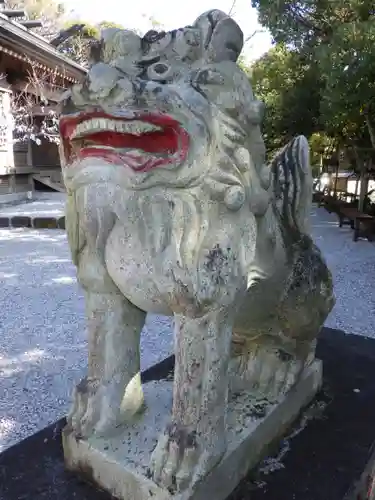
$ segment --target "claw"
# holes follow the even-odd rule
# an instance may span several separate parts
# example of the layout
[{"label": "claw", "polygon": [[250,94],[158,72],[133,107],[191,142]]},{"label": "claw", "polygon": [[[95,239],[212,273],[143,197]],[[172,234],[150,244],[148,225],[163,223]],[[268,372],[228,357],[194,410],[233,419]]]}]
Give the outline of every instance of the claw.
[{"label": "claw", "polygon": [[160,438],[158,443],[156,447],[151,456],[150,465],[150,470],[153,478],[156,483],[159,483],[161,479],[162,471],[164,467],[164,462],[165,462],[164,458],[168,448],[169,439],[167,435],[163,434]]},{"label": "claw", "polygon": [[74,430],[76,434],[82,437],[87,437],[91,435],[100,413],[100,398],[98,394],[98,390],[97,383],[85,377],[75,388],[73,394],[73,404],[70,412],[67,418],[68,422]]},{"label": "claw", "polygon": [[168,455],[161,474],[161,481],[166,488],[170,489],[176,486],[176,474],[178,470],[179,466],[180,458],[180,448],[177,443],[172,441],[169,445]]},{"label": "claw", "polygon": [[205,446],[199,446],[196,440],[194,432],[190,432],[178,425],[171,425],[160,438],[158,443],[152,455],[150,463],[150,472],[154,482],[167,489],[173,494],[185,490],[194,486],[196,482],[204,478],[221,459],[226,449],[224,432],[216,432],[217,441],[214,446],[207,447],[210,451],[205,450]]},{"label": "claw", "polygon": [[180,465],[180,469],[176,475],[176,482],[177,490],[181,491],[189,487],[189,483],[191,482],[191,472],[194,468],[194,466],[197,462],[197,452],[196,448],[186,448],[185,453]]}]

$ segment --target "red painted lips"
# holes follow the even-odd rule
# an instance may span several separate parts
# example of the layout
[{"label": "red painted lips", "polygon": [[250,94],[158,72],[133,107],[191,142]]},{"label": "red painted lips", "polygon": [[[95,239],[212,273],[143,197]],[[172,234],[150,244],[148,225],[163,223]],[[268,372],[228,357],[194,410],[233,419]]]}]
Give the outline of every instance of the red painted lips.
[{"label": "red painted lips", "polygon": [[60,121],[60,133],[63,143],[67,166],[71,165],[74,161],[91,157],[101,158],[108,162],[116,164],[123,164],[138,172],[146,172],[154,168],[183,162],[187,156],[189,144],[189,138],[188,134],[177,121],[166,115],[158,114],[139,114],[130,119],[111,116],[104,113],[96,112],[63,117]]}]

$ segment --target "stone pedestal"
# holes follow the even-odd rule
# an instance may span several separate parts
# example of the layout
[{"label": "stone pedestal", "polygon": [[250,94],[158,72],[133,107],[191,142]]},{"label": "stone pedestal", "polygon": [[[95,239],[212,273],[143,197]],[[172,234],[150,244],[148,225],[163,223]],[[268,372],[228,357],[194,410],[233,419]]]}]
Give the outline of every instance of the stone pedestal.
[{"label": "stone pedestal", "polygon": [[317,360],[308,367],[298,383],[287,395],[277,402],[271,402],[264,400],[256,400],[248,394],[241,394],[233,397],[228,407],[228,450],[221,462],[193,491],[187,491],[173,496],[167,491],[159,487],[147,477],[147,472],[150,456],[171,412],[172,396],[172,381],[155,381],[145,384],[145,397],[149,407],[132,426],[122,430],[110,439],[91,438],[87,440],[77,440],[66,426],[63,432],[63,443],[66,466],[121,500],[224,500],[234,489],[247,472],[257,464],[266,454],[270,444],[282,436],[304,406],[308,404],[315,395],[321,384],[322,378],[321,362]]}]

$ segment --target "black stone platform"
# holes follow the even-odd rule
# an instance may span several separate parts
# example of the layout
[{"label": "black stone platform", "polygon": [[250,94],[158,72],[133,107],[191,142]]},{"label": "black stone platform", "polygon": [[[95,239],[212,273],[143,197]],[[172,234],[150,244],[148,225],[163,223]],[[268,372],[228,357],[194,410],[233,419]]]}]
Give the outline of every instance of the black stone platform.
[{"label": "black stone platform", "polygon": [[[274,462],[280,469],[268,474],[259,471],[265,466],[264,462],[258,471],[246,477],[227,500],[344,500],[368,500],[366,495],[357,492],[355,486],[369,462],[371,447],[375,438],[375,340],[346,334],[336,330],[324,329],[319,339],[318,356],[324,363],[324,387],[301,421],[296,423],[294,437],[284,439],[279,450],[274,450],[274,456],[282,456],[281,460]],[[109,500],[109,496],[84,483],[64,470],[60,433],[64,424],[62,420],[0,454],[0,500]],[[173,368],[173,357],[168,359],[143,373],[144,381],[165,378]],[[308,425],[301,432],[297,432],[308,415]],[[363,483],[368,487],[368,477]],[[325,406],[324,412],[318,411]]]}]

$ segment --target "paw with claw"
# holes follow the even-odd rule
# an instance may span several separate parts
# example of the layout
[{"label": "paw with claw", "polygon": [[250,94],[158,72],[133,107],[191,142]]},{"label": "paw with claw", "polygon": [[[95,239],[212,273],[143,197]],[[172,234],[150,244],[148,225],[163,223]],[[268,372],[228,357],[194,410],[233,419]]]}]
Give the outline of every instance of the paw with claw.
[{"label": "paw with claw", "polygon": [[226,443],[223,437],[224,433],[215,436],[214,440],[210,439],[210,445],[206,437],[198,437],[196,433],[176,424],[171,424],[160,438],[156,447],[151,457],[150,468],[150,473],[152,478],[158,485],[167,489],[173,494],[191,488],[208,474],[220,461],[226,450]]},{"label": "paw with claw", "polygon": [[128,384],[130,387],[129,394],[116,384],[101,385],[99,381],[85,378],[78,384],[74,391],[73,399],[74,403],[67,420],[77,437],[83,438],[87,438],[93,435],[100,437],[108,437],[114,435],[123,424],[130,422],[144,409],[144,404],[142,388],[139,380],[139,385],[137,376],[134,383]]},{"label": "paw with claw", "polygon": [[75,387],[73,395],[73,406],[67,418],[67,421],[74,430],[77,437],[83,438],[87,437],[91,434],[100,414],[100,403],[101,399],[98,393],[98,384],[86,377]]}]

